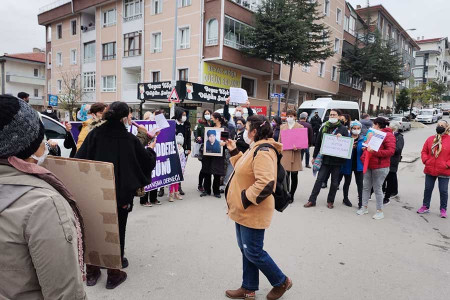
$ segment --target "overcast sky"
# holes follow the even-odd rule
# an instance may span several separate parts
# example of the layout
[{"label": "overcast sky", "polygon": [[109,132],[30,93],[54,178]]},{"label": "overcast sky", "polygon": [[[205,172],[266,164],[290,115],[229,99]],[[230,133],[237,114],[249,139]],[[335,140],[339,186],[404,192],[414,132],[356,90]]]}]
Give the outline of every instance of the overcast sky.
[{"label": "overcast sky", "polygon": [[[34,47],[44,48],[45,44],[45,28],[37,24],[37,16],[39,8],[55,1],[53,0],[1,0],[2,4],[0,8],[0,55],[4,53],[13,53],[28,52]],[[447,25],[448,20],[447,15],[450,10],[450,0],[371,0],[370,5],[383,4],[404,29],[415,28],[418,30],[410,33],[413,38],[420,36],[425,36],[425,38],[444,37],[450,36],[450,26]],[[362,5],[363,7],[367,5],[367,0],[348,0],[354,7],[358,4]]]}]

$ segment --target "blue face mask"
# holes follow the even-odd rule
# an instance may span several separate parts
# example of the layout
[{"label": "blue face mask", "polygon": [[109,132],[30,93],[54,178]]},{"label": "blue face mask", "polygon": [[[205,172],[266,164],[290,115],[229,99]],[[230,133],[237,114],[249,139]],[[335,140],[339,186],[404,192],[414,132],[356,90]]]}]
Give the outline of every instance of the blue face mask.
[{"label": "blue face mask", "polygon": [[238,130],[241,130],[245,127],[241,124],[237,124],[237,126],[236,126]]}]

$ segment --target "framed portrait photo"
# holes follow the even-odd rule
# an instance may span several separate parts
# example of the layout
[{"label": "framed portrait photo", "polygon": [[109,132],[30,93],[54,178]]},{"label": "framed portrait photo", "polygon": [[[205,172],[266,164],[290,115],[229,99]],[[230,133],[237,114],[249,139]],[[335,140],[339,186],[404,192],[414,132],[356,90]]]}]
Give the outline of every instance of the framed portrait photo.
[{"label": "framed portrait photo", "polygon": [[224,131],[224,128],[206,127],[205,126],[204,146],[203,151],[203,155],[206,156],[222,156],[223,154],[223,148],[220,144],[221,140],[221,136]]}]

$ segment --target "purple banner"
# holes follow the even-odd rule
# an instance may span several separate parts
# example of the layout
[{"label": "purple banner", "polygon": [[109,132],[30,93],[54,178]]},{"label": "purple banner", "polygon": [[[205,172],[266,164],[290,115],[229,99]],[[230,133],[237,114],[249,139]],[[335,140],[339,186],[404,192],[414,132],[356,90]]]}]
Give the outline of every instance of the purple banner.
[{"label": "purple banner", "polygon": [[[145,190],[148,191],[156,189],[165,186],[180,182],[184,180],[178,151],[175,139],[175,129],[176,125],[174,120],[168,120],[170,127],[163,129],[158,136],[155,149],[154,149],[157,155],[157,160],[156,165],[152,173],[152,181],[150,185],[146,186]],[[72,126],[71,132],[74,138],[75,142],[77,142],[81,127],[82,122],[71,122]],[[133,121],[140,125],[144,125],[150,132],[157,124],[153,121]],[[137,134],[137,128],[132,125],[129,130],[135,135]]]}]

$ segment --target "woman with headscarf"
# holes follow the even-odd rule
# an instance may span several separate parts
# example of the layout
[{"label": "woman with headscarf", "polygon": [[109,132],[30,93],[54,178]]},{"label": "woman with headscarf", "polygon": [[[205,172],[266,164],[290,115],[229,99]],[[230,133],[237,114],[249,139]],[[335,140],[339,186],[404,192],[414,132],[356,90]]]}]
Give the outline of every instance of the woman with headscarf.
[{"label": "woman with headscarf", "polygon": [[[153,150],[156,143],[156,139],[146,148],[142,145],[138,138],[128,131],[127,129],[131,124],[132,115],[128,106],[125,102],[113,102],[107,109],[103,117],[106,122],[95,128],[89,133],[81,147],[77,153],[76,158],[108,162],[113,163],[114,169],[118,219],[119,235],[121,250],[122,265],[125,269],[128,265],[128,261],[124,256],[126,226],[129,212],[131,212],[133,205],[133,201],[137,190],[151,183],[151,174],[156,164],[156,154]],[[106,289],[113,289],[126,280],[127,274],[120,270],[108,269],[108,275]],[[100,267],[89,265],[87,267],[87,285],[92,286],[96,284],[101,274]]]},{"label": "woman with headscarf", "polygon": [[423,205],[416,213],[423,214],[429,212],[432,193],[437,179],[438,183],[440,195],[440,214],[441,218],[447,218],[448,189],[450,174],[450,127],[446,120],[440,120],[437,125],[436,130],[436,135],[429,137],[424,144],[421,155],[421,159],[425,166],[424,172],[425,174],[425,185]]}]

